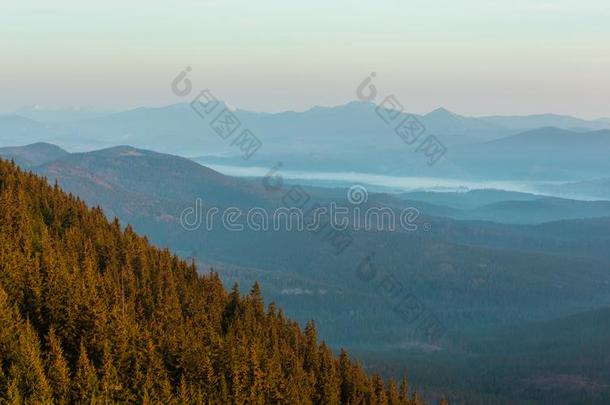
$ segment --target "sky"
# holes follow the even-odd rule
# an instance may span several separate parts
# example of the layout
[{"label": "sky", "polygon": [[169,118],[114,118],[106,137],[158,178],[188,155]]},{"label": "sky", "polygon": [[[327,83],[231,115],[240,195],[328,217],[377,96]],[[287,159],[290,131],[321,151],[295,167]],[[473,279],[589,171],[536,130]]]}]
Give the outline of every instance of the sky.
[{"label": "sky", "polygon": [[305,0],[199,0],[195,1],[121,0],[90,1],[60,0],[23,0],[3,2],[0,18],[0,112],[11,112],[22,106],[37,105],[47,108],[81,107],[116,110],[189,101],[172,93],[170,83],[187,65],[192,69],[188,76],[195,89],[209,89],[235,107],[258,111],[305,110],[315,105],[338,105],[356,99],[356,87],[373,71],[379,100],[392,93],[409,112],[425,113],[441,106],[464,115],[559,113],[589,118],[610,117],[610,2],[606,0],[460,0]]}]

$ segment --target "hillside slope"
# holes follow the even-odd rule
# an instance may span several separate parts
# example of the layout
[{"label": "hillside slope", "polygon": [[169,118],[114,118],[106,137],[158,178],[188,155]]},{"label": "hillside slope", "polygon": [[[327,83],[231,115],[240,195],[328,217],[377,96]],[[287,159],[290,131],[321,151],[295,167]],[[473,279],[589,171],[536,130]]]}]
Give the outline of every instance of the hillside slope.
[{"label": "hillside slope", "polygon": [[99,208],[89,209],[82,201],[48,185],[44,179],[20,171],[15,165],[0,161],[0,399],[9,403],[103,403],[308,404],[366,403],[371,404],[412,404],[420,401],[408,399],[406,384],[399,390],[393,382],[386,386],[378,376],[368,377],[359,365],[352,363],[344,352],[337,359],[324,343],[318,344],[315,327],[309,322],[304,332],[272,304],[265,310],[257,283],[248,296],[241,297],[236,289],[227,294],[216,274],[198,275],[196,267],[180,260],[168,251],[154,248],[128,226],[123,230],[117,220],[110,224]]}]

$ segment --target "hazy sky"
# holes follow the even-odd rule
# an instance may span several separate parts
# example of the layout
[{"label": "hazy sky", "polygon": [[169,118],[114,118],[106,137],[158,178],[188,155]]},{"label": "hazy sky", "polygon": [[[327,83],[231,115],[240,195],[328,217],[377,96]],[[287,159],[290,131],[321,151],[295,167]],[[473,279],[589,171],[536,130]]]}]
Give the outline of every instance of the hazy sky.
[{"label": "hazy sky", "polygon": [[221,98],[238,107],[262,111],[303,110],[315,105],[336,105],[355,99],[355,88],[371,72],[377,72],[376,85],[381,97],[394,93],[407,110],[422,113],[441,106],[466,115],[554,112],[589,117],[610,116],[610,1],[606,0],[414,0],[304,0],[234,0],[160,1],[108,0],[95,2],[79,0],[3,1],[0,17],[0,111],[7,112],[24,105],[39,104],[48,107],[89,106],[111,110],[184,101],[170,92],[170,82],[185,66],[192,66],[191,80],[196,88],[210,88]]}]

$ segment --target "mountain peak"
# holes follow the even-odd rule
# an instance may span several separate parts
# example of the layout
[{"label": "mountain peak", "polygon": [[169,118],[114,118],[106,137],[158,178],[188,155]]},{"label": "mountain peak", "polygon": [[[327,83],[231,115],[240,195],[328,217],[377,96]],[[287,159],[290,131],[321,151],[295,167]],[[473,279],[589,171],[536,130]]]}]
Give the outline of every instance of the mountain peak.
[{"label": "mountain peak", "polygon": [[306,110],[305,113],[312,112],[324,112],[336,110],[353,111],[358,111],[376,106],[375,104],[369,101],[364,101],[354,100],[346,103],[333,106],[328,106],[316,105]]},{"label": "mountain peak", "polygon": [[459,118],[459,115],[456,114],[442,107],[440,107],[426,114],[426,117],[452,117]]},{"label": "mountain peak", "polygon": [[107,159],[119,159],[137,157],[158,157],[175,158],[189,160],[177,156],[156,152],[151,150],[135,148],[135,147],[127,145],[118,145],[112,147],[84,152],[71,154],[70,156],[75,159],[79,159],[86,156]]},{"label": "mountain peak", "polygon": [[44,142],[39,142],[23,146],[6,147],[0,148],[0,157],[7,159],[12,159],[25,167],[34,167],[60,158],[69,154],[69,153],[56,145]]}]

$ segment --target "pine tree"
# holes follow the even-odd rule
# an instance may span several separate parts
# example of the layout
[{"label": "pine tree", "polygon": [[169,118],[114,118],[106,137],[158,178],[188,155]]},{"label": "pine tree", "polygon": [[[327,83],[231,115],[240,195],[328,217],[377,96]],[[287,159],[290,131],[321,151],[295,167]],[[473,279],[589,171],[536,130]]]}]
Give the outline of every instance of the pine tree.
[{"label": "pine tree", "polygon": [[342,348],[340,352],[339,365],[340,387],[340,400],[341,404],[349,404],[353,402],[352,393],[353,395],[352,367],[347,352]]},{"label": "pine tree", "polygon": [[408,380],[406,376],[403,376],[400,386],[399,391],[399,396],[401,403],[406,404],[410,401],[409,392],[409,384]]},{"label": "pine tree", "polygon": [[340,380],[336,368],[335,359],[332,354],[332,353],[325,343],[321,343],[319,350],[320,353],[319,357],[320,361],[319,366],[317,388],[318,393],[317,396],[321,404],[326,405],[339,405],[340,401]]},{"label": "pine tree", "polygon": [[0,287],[0,360],[2,360],[6,363],[13,361],[13,358],[17,350],[17,345],[19,333],[18,327],[21,323],[20,315],[19,314],[14,306],[9,304],[9,298],[4,289]]},{"label": "pine tree", "polygon": [[164,403],[169,403],[172,399],[172,391],[171,384],[168,377],[166,369],[160,356],[153,342],[149,340],[146,345],[145,366],[145,371],[144,384],[145,390],[151,398],[155,398]]},{"label": "pine tree", "polygon": [[372,384],[374,395],[376,399],[376,404],[381,405],[388,405],[388,403],[385,386],[384,382],[378,374],[374,374],[372,378]]},{"label": "pine tree", "polygon": [[122,399],[121,393],[123,389],[118,373],[113,363],[113,359],[109,342],[105,341],[103,353],[103,362],[101,370],[101,376],[100,387],[102,396],[106,403],[111,403]]},{"label": "pine tree", "polygon": [[21,396],[25,402],[42,403],[50,402],[52,397],[52,391],[45,373],[43,360],[41,356],[40,343],[36,332],[28,321],[20,327],[18,348],[16,358],[10,370],[10,380],[19,388]]},{"label": "pine tree", "polygon": [[387,393],[388,405],[401,405],[401,401],[399,392],[396,383],[392,378],[388,383],[387,389]]},{"label": "pine tree", "polygon": [[81,403],[89,403],[99,396],[98,380],[95,367],[90,362],[84,342],[81,342],[76,372],[74,379],[73,401],[74,400]]},{"label": "pine tree", "polygon": [[58,404],[65,404],[69,402],[71,389],[70,370],[67,362],[64,357],[63,351],[60,340],[56,335],[54,330],[52,327],[47,337],[49,348],[46,363],[47,373],[52,390],[54,401]]}]

